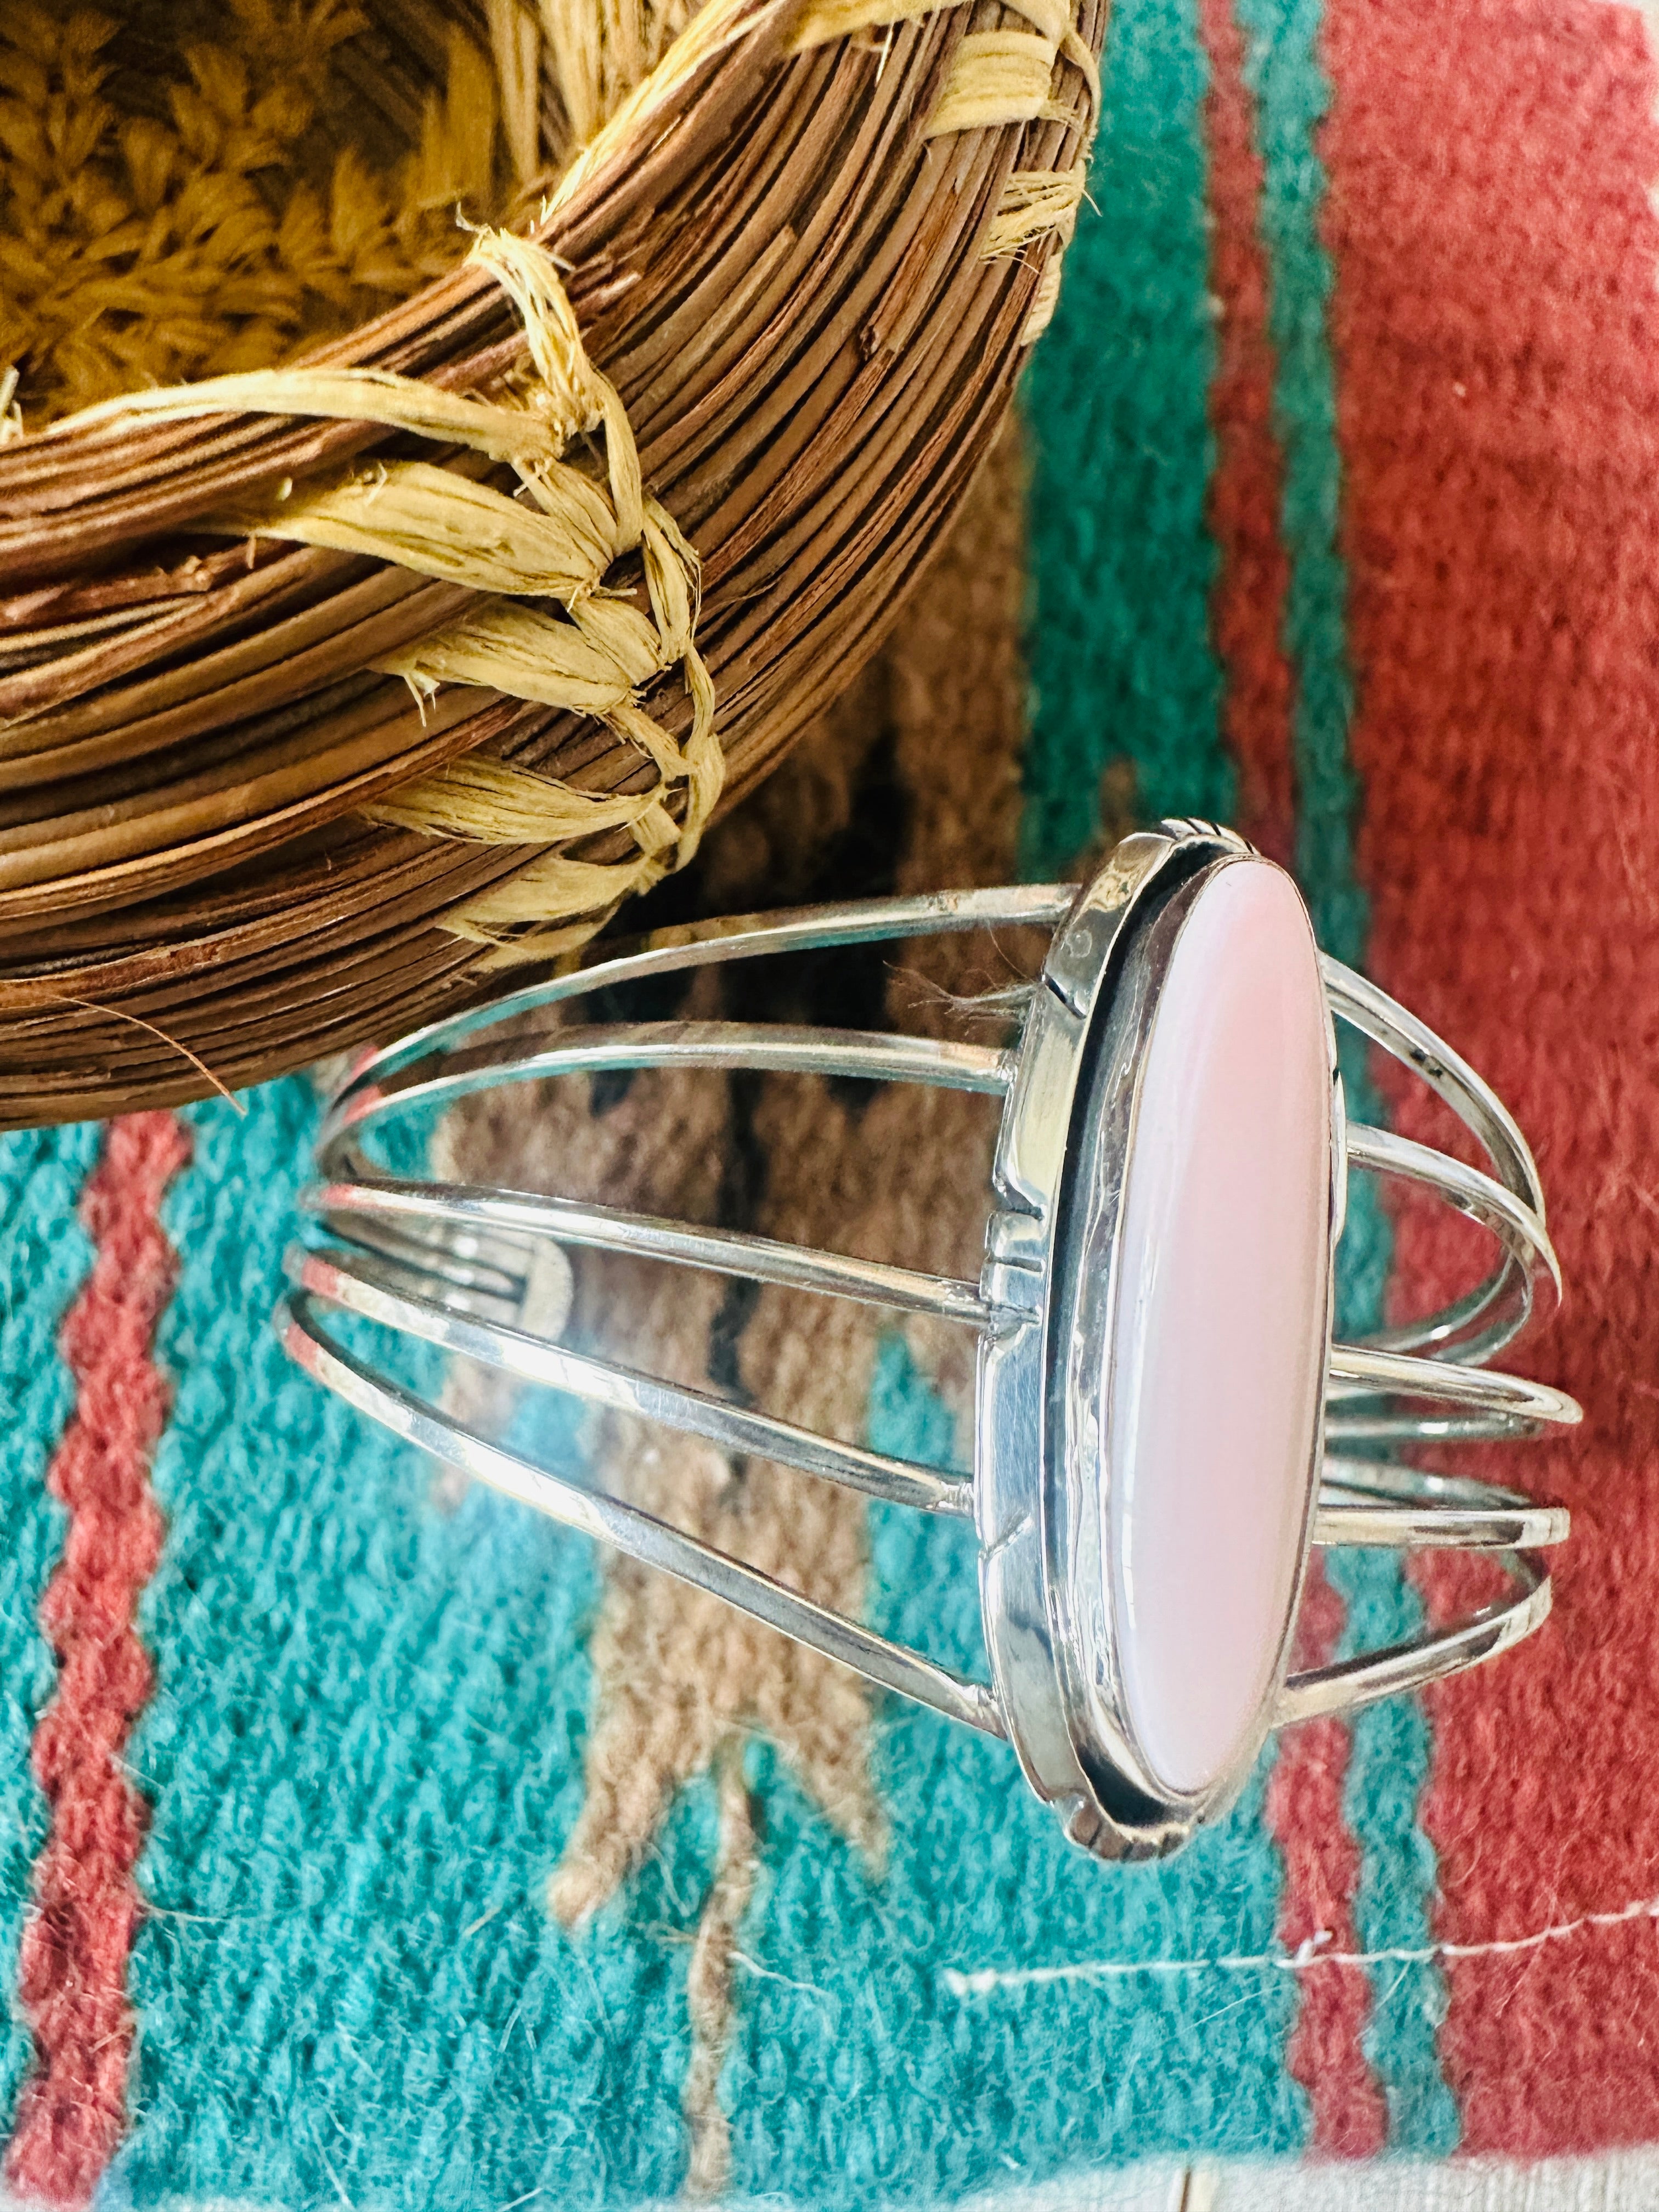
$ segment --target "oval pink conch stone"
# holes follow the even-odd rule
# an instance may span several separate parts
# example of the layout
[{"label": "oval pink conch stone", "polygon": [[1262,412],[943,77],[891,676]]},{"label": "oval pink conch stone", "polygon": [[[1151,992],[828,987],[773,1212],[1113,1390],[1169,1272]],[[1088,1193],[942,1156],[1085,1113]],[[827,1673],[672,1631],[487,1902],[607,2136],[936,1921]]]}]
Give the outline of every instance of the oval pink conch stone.
[{"label": "oval pink conch stone", "polygon": [[1198,1794],[1223,1780],[1258,1741],[1297,1589],[1324,1377],[1330,1248],[1331,1092],[1326,1003],[1310,924],[1291,878],[1268,863],[1243,861],[1224,867],[1199,895],[1180,933],[1152,1018],[1121,1220],[1106,1431],[1112,1538],[1110,1581],[1127,1716],[1137,1744],[1159,1780],[1177,1792]]}]

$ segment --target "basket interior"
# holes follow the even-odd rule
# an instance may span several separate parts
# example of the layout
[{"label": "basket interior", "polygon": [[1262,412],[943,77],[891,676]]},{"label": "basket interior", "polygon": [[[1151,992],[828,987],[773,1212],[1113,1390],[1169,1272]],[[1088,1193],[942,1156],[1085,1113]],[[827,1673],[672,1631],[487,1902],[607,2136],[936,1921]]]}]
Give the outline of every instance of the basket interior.
[{"label": "basket interior", "polygon": [[7,0],[0,7],[0,402],[29,429],[125,390],[276,365],[347,331],[446,270],[466,247],[462,222],[502,223],[526,211],[624,94],[647,72],[693,10],[686,0],[133,0],[95,9]]}]

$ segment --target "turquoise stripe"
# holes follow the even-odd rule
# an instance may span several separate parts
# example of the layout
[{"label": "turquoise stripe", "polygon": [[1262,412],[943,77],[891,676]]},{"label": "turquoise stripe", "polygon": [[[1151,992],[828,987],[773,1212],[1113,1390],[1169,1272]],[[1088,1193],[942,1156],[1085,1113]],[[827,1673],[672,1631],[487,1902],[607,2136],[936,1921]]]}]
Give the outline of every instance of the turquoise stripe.
[{"label": "turquoise stripe", "polygon": [[[1419,1820],[1420,1796],[1430,1769],[1432,1746],[1430,1725],[1419,1699],[1394,1698],[1359,1714],[1354,1720],[1343,1809],[1364,1854],[1354,1918],[1363,1951],[1419,1950],[1433,1941],[1429,1915],[1437,1885],[1437,1857]],[[1425,2154],[1446,2154],[1457,2148],[1462,2130],[1455,2100],[1440,2069],[1436,2041],[1447,2005],[1443,1975],[1436,1963],[1382,1964],[1371,1972],[1373,2010],[1364,2037],[1364,2052],[1385,2094],[1391,2147]],[[1342,1652],[1396,1642],[1417,1632],[1423,1620],[1420,1601],[1389,1557],[1330,1554],[1327,1571],[1349,1607]]]},{"label": "turquoise stripe", "polygon": [[[1328,314],[1334,274],[1318,229],[1327,182],[1316,138],[1332,94],[1318,54],[1322,0],[1237,0],[1266,173],[1261,223],[1270,265],[1269,324],[1278,362],[1274,416],[1285,456],[1284,530],[1291,562],[1285,638],[1297,678],[1294,744],[1298,788],[1297,865],[1322,943],[1348,962],[1360,961],[1368,936],[1368,904],[1354,869],[1354,830],[1361,795],[1347,745],[1354,699],[1346,634],[1347,576],[1339,541],[1341,476]],[[1419,1704],[1395,1699],[1356,1720],[1345,1808],[1363,1855],[1355,1924],[1365,1951],[1425,1946],[1436,1878],[1434,1855],[1418,1816],[1431,1754],[1429,1728]],[[1383,1966],[1372,1974],[1374,2007],[1364,2046],[1389,2103],[1391,2142],[1401,2149],[1440,2153],[1455,2147],[1461,2129],[1455,2101],[1439,2071],[1435,2036],[1444,2009],[1443,1980],[1437,1966]],[[1395,1555],[1360,1553],[1330,1555],[1330,1577],[1349,1607],[1344,1650],[1398,1641],[1420,1627],[1423,1609]],[[1368,1327],[1380,1312],[1392,1248],[1388,1223],[1372,1186],[1355,1185],[1342,1255],[1340,1323],[1346,1331]],[[1376,1119],[1381,1106],[1361,1053],[1345,1039],[1344,1069],[1352,1112]]]},{"label": "turquoise stripe", "polygon": [[[581,1935],[569,1936],[547,1916],[543,1887],[580,1808],[591,1674],[583,1647],[598,1589],[591,1547],[481,1488],[449,1516],[428,1502],[429,1468],[291,1368],[269,1327],[316,1111],[308,1086],[296,1080],[249,1093],[246,1121],[216,1103],[193,1112],[197,1158],[170,1191],[165,1214],[183,1269],[160,1340],[179,1393],[154,1471],[168,1539],[140,1620],[161,1679],[132,1749],[133,1769],[156,1809],[139,1877],[154,1907],[136,1948],[131,1983],[142,2023],[133,2128],[110,2199],[232,2198],[295,2206],[346,2201],[391,2208],[669,2197],[682,2184],[686,2148],[678,2097],[690,2051],[684,1995],[690,1933],[713,1865],[714,1805],[707,1784],[685,1792],[647,1867]],[[568,1430],[538,1441],[568,1450]]]},{"label": "turquoise stripe", "polygon": [[1352,866],[1353,830],[1360,795],[1346,745],[1354,693],[1346,643],[1346,573],[1338,543],[1342,477],[1336,434],[1336,392],[1328,319],[1334,276],[1317,228],[1327,182],[1314,139],[1330,94],[1316,52],[1322,0],[1237,0],[1247,41],[1246,82],[1254,97],[1265,174],[1260,224],[1269,264],[1269,329],[1277,362],[1273,413],[1285,460],[1283,527],[1290,558],[1284,640],[1297,677],[1293,743],[1297,785],[1297,862],[1322,943],[1345,961],[1358,961],[1365,942],[1368,911]]},{"label": "turquoise stripe", "polygon": [[100,1131],[94,1124],[68,1130],[0,1136],[0,1974],[7,1996],[0,2055],[0,2113],[8,2126],[32,2057],[32,2039],[16,2002],[18,1945],[32,1893],[33,1868],[46,1833],[46,1808],[28,1764],[34,1725],[56,1688],[57,1662],[38,1626],[40,1601],[62,1548],[67,1515],[45,1488],[45,1474],[74,1406],[74,1383],[57,1347],[61,1319],[85,1279],[92,1249],[75,1213],[81,1188],[97,1157]]},{"label": "turquoise stripe", "polygon": [[1111,14],[1101,129],[1075,238],[1067,254],[1059,313],[1032,359],[1023,389],[1031,445],[1030,666],[1033,672],[1021,857],[1030,875],[1064,870],[1098,831],[1100,775],[1114,761],[1133,762],[1141,816],[1194,812],[1225,820],[1233,811],[1234,771],[1218,734],[1222,677],[1208,635],[1217,556],[1204,517],[1215,451],[1207,409],[1217,353],[1207,273],[1206,172],[1201,105],[1207,82],[1194,0],[1121,0]]}]

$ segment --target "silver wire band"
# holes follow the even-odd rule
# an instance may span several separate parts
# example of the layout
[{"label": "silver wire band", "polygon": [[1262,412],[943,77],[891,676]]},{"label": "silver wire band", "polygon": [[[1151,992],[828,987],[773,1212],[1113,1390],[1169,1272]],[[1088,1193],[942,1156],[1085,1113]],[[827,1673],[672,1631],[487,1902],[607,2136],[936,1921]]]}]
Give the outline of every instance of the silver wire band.
[{"label": "silver wire band", "polygon": [[1492,1357],[1525,1328],[1533,1310],[1535,1281],[1543,1278],[1559,1298],[1560,1284],[1558,1262],[1542,1219],[1525,1201],[1489,1176],[1413,1139],[1365,1125],[1348,1125],[1347,1164],[1426,1186],[1461,1213],[1492,1232],[1503,1250],[1504,1261],[1474,1291],[1421,1320],[1370,1333],[1363,1341],[1377,1348],[1405,1352],[1431,1346],[1442,1358],[1469,1362]]},{"label": "silver wire band", "polygon": [[277,1332],[295,1362],[362,1413],[417,1448],[444,1459],[476,1479],[634,1559],[708,1590],[785,1634],[854,1668],[864,1676],[991,1736],[1004,1737],[1006,1729],[992,1692],[823,1607],[764,1574],[638,1508],[568,1480],[482,1438],[454,1419],[441,1416],[393,1382],[371,1374],[314,1320],[308,1292],[301,1288],[276,1314]]},{"label": "silver wire band", "polygon": [[509,1082],[652,1067],[739,1069],[881,1081],[902,1081],[1001,1096],[1011,1080],[1013,1055],[1002,1050],[916,1036],[717,1021],[667,1021],[605,1024],[560,1030],[557,1042],[529,1051],[523,1039],[511,1037],[450,1055],[449,1070],[389,1093],[359,1088],[330,1115],[327,1145],[358,1136],[391,1114],[442,1106]]},{"label": "silver wire band", "polygon": [[[1352,1439],[1381,1440],[1406,1434],[1423,1442],[1449,1437],[1498,1440],[1534,1436],[1548,1425],[1574,1425],[1581,1417],[1577,1403],[1560,1391],[1521,1376],[1413,1355],[1338,1343],[1332,1347],[1328,1367],[1327,1433]],[[1451,1414],[1395,1415],[1371,1411],[1376,1403],[1403,1401],[1469,1410]]]},{"label": "silver wire band", "polygon": [[750,1454],[788,1464],[892,1504],[972,1517],[972,1480],[842,1443],[701,1391],[574,1352],[497,1322],[481,1320],[418,1292],[404,1280],[410,1271],[392,1260],[369,1253],[329,1256],[295,1248],[289,1254],[289,1277],[299,1287],[345,1310],[499,1370],[618,1413],[671,1425],[739,1455]]},{"label": "silver wire band", "polygon": [[[313,1186],[301,1195],[302,1208],[323,1218],[333,1235],[349,1237],[352,1216],[498,1231],[649,1258],[815,1293],[842,1296],[897,1311],[917,1313],[982,1327],[992,1315],[976,1285],[742,1232],[681,1223],[600,1205],[476,1186],[448,1186],[367,1176],[360,1181]],[[523,1279],[502,1275],[497,1295],[514,1299],[522,1291]],[[437,1240],[420,1250],[444,1249]]]},{"label": "silver wire band", "polygon": [[1498,1268],[1468,1294],[1426,1316],[1370,1334],[1363,1341],[1376,1349],[1404,1352],[1427,1346],[1440,1359],[1480,1365],[1501,1351],[1528,1324],[1540,1284],[1559,1297],[1561,1277],[1547,1229],[1542,1191],[1533,1157],[1512,1115],[1482,1078],[1431,1030],[1372,983],[1327,955],[1319,962],[1333,1012],[1416,1074],[1448,1105],[1486,1154],[1495,1171],[1496,1183],[1450,1157],[1385,1131],[1352,1125],[1347,1133],[1352,1163],[1422,1183],[1497,1236],[1504,1250]]},{"label": "silver wire band", "polygon": [[1385,1697],[1419,1690],[1449,1674],[1506,1650],[1540,1626],[1551,1609],[1551,1587],[1545,1564],[1532,1553],[1507,1552],[1498,1554],[1516,1593],[1509,1601],[1480,1608],[1452,1626],[1379,1650],[1290,1676],[1280,1692],[1273,1723],[1278,1728],[1328,1715],[1345,1715]]},{"label": "silver wire band", "polygon": [[1512,1114],[1482,1077],[1424,1023],[1368,979],[1328,955],[1321,954],[1320,963],[1334,1012],[1413,1071],[1450,1107],[1492,1158],[1501,1182],[1528,1204],[1541,1221],[1546,1212],[1543,1192],[1531,1151]]},{"label": "silver wire band", "polygon": [[1437,1475],[1401,1463],[1346,1458],[1328,1454],[1324,1462],[1313,1538],[1316,1545],[1393,1548],[1524,1551],[1545,1548],[1565,1540],[1571,1518],[1565,1509],[1536,1502],[1522,1494],[1467,1478]]},{"label": "silver wire band", "polygon": [[327,1146],[358,1097],[430,1054],[453,1053],[483,1030],[571,999],[629,982],[724,962],[995,927],[1053,927],[1068,912],[1078,896],[1075,884],[996,888],[840,902],[674,926],[639,939],[592,946],[576,966],[487,1005],[433,1022],[360,1060],[339,1091],[318,1140],[319,1163],[328,1173]]}]

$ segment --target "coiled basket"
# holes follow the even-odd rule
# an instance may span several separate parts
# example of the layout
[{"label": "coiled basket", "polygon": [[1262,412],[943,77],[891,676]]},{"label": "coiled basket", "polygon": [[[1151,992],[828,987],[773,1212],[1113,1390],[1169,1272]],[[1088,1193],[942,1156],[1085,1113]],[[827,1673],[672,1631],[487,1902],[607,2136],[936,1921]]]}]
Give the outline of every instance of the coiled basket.
[{"label": "coiled basket", "polygon": [[[31,337],[1,327],[0,440],[0,1126],[103,1115],[248,1084],[483,996],[514,969],[566,959],[620,904],[688,857],[710,814],[750,787],[871,653],[960,501],[1054,299],[1095,114],[1103,2],[927,0],[709,0],[651,63],[650,41],[612,0],[452,0],[450,8],[356,8],[352,113],[403,115],[424,222],[447,187],[422,57],[456,28],[495,61],[495,92],[480,116],[500,191],[443,229],[462,257],[325,343],[300,343],[242,248],[227,246],[212,296],[246,304],[229,351],[188,350],[189,316],[166,307],[157,215],[110,222],[105,260],[64,103],[78,85],[106,106],[132,175],[155,159],[143,44],[28,15],[9,66],[48,178],[27,207],[14,172],[11,240],[66,205],[94,235],[81,321],[58,332],[56,361],[159,364],[89,406],[31,408]],[[248,153],[247,219],[304,228],[259,168],[261,108],[242,77],[198,58],[178,128],[187,145]],[[375,269],[362,246],[334,297],[372,305]],[[319,254],[350,247],[337,169]]]}]

